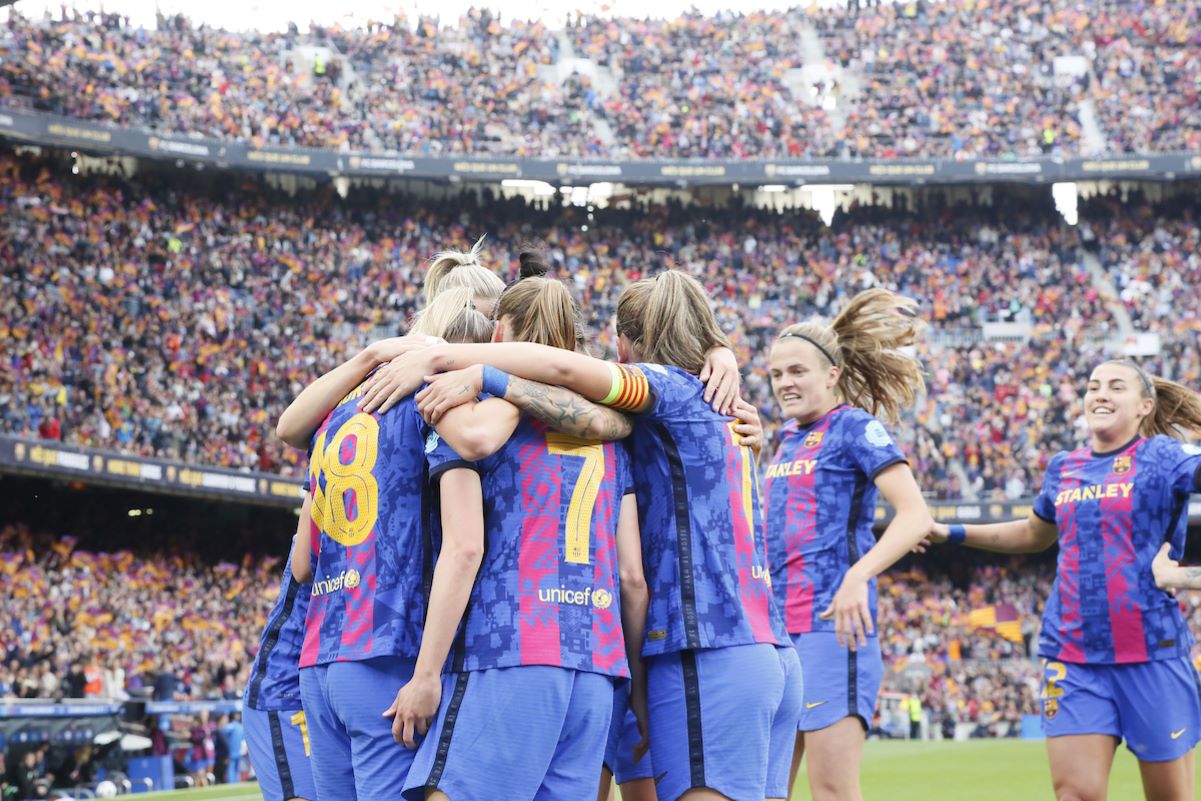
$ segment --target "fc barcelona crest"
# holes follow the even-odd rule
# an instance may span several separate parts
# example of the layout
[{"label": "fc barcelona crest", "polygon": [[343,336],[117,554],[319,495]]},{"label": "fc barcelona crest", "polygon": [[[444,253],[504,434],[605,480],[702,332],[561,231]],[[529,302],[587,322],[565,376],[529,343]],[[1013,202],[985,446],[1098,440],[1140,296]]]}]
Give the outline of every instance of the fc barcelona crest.
[{"label": "fc barcelona crest", "polygon": [[808,434],[804,442],[804,447],[811,448],[818,447],[822,443],[824,436],[824,431],[813,431]]},{"label": "fc barcelona crest", "polygon": [[1131,467],[1131,455],[1121,455],[1114,458],[1113,467],[1113,474],[1123,474],[1129,471]]},{"label": "fc barcelona crest", "polygon": [[1056,716],[1059,709],[1059,703],[1058,699],[1051,698],[1044,701],[1044,715],[1047,720],[1051,720]]}]

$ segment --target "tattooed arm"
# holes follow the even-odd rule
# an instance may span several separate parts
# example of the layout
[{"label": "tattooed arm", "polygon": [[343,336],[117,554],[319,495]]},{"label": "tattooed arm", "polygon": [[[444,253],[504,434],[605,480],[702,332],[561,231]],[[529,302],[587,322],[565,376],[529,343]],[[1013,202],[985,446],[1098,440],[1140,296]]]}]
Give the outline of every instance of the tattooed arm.
[{"label": "tattooed arm", "polygon": [[632,432],[632,422],[627,416],[611,408],[598,405],[569,390],[513,376],[509,382],[505,400],[547,424],[557,431],[583,439],[605,441],[623,439]]},{"label": "tattooed arm", "polygon": [[[492,454],[507,442],[518,422],[520,412],[526,412],[561,433],[587,440],[606,441],[625,438],[632,432],[632,423],[627,416],[610,408],[598,405],[569,390],[512,376],[504,398],[492,398],[455,407],[434,422],[438,432],[463,458],[475,461]],[[480,394],[482,383],[482,368],[477,366],[439,375],[438,380],[449,386],[458,386],[457,395],[473,398]]]}]

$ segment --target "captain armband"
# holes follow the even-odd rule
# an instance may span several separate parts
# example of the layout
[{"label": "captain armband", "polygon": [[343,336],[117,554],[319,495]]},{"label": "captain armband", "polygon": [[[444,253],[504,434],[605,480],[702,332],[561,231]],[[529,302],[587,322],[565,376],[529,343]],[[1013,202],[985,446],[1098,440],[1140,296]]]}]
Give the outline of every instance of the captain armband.
[{"label": "captain armband", "polygon": [[612,378],[612,384],[609,394],[598,402],[603,405],[622,411],[634,412],[640,410],[646,402],[649,395],[649,384],[644,374],[639,370],[609,362]]}]

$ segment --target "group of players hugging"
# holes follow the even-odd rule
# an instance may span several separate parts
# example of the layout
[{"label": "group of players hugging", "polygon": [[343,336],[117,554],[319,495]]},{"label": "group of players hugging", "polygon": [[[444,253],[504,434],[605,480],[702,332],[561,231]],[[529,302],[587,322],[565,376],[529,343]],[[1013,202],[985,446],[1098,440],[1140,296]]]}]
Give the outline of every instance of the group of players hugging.
[{"label": "group of players hugging", "polygon": [[[782,420],[770,466],[756,464],[763,433],[756,408],[740,399],[738,364],[700,282],[671,269],[626,286],[614,312],[618,364],[592,357],[576,305],[535,248],[521,253],[521,279],[508,286],[482,263],[478,246],[437,255],[428,271],[423,308],[406,336],[375,342],[307,387],[279,419],[278,434],[310,455],[300,525],[244,698],[247,742],[265,800],[586,801],[609,798],[614,778],[624,800],[787,799],[803,757],[814,800],[858,800],[860,763],[884,668],[877,637],[875,577],[909,552],[944,543],[1012,554],[1060,548],[1040,635],[1043,711],[1052,780],[1058,799],[1103,800],[1116,747],[1123,738],[1138,759],[1147,799],[1192,799],[1194,746],[1201,737],[1201,706],[1190,635],[1172,590],[1201,585],[1201,570],[1182,566],[1189,494],[1201,491],[1201,450],[1183,438],[1201,432],[1201,396],[1124,360],[1093,365],[1083,397],[1089,446],[1052,457],[1030,519],[987,525],[935,524],[909,465],[886,428],[925,388],[913,348],[923,329],[916,302],[880,288],[853,296],[834,321],[789,324],[770,347],[770,379]],[[872,533],[879,494],[896,510],[880,539]]]}]

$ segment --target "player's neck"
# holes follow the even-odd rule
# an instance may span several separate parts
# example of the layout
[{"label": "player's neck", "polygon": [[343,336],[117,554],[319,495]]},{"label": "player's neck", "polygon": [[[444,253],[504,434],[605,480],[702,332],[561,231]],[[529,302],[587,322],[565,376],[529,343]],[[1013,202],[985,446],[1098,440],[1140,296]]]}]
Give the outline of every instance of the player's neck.
[{"label": "player's neck", "polygon": [[1114,452],[1122,449],[1128,444],[1138,437],[1138,428],[1131,430],[1096,432],[1090,434],[1090,447],[1093,453],[1102,455]]},{"label": "player's neck", "polygon": [[818,411],[798,416],[794,418],[800,427],[810,425],[822,419],[842,403],[838,401],[831,401],[828,405],[824,404],[820,406]]}]

